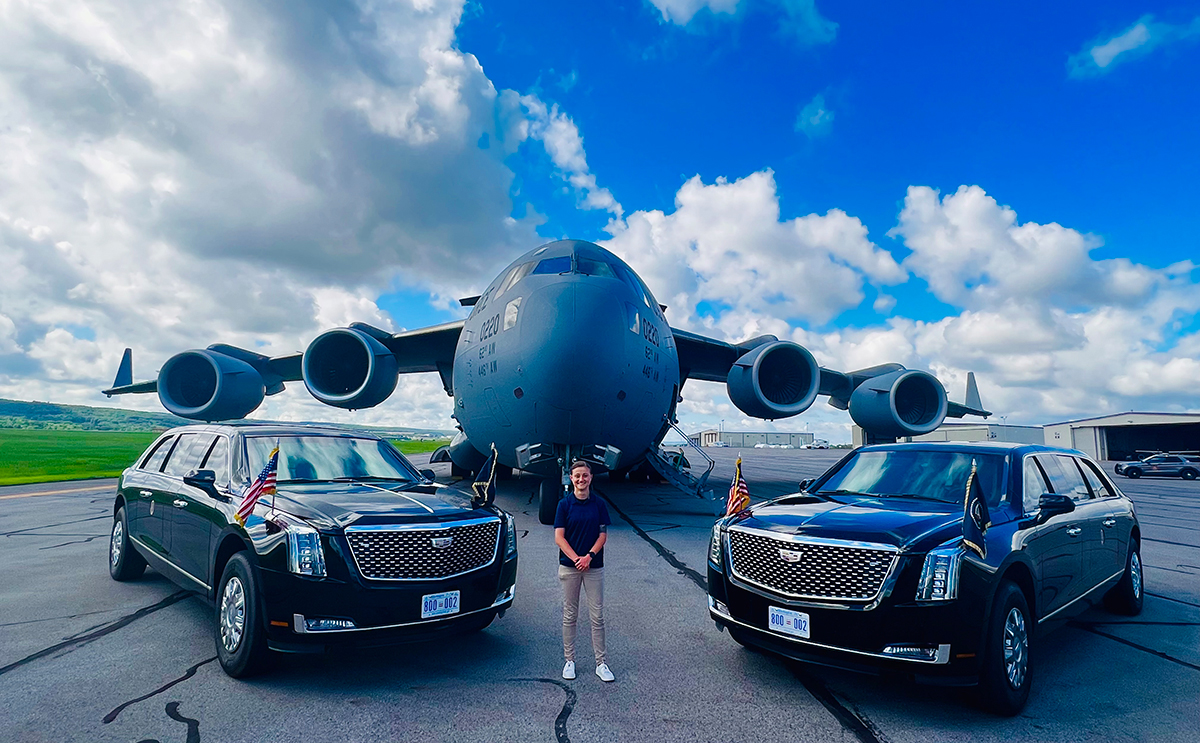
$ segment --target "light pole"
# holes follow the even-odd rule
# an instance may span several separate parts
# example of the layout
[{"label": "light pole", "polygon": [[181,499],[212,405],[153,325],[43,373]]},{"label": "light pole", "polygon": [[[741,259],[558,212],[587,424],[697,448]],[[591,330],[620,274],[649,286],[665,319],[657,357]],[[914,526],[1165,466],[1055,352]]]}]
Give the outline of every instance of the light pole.
[{"label": "light pole", "polygon": [[1006,424],[1007,414],[999,416],[1001,423],[1001,441],[1004,442],[1006,441]]}]

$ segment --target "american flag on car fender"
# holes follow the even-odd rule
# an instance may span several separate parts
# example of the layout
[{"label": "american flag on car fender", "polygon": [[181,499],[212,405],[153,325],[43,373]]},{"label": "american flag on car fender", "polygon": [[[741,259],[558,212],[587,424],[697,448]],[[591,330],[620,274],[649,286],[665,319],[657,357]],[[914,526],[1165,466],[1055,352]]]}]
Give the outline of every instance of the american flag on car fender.
[{"label": "american flag on car fender", "polygon": [[739,456],[736,462],[735,469],[735,475],[730,488],[727,504],[726,515],[730,515],[738,512],[746,508],[750,505],[750,498],[747,485],[742,475],[742,458]]},{"label": "american flag on car fender", "polygon": [[264,467],[257,479],[253,482],[243,495],[235,517],[239,524],[244,527],[249,516],[253,511],[256,503],[262,495],[273,495],[276,491],[277,474],[279,454],[278,444],[271,452],[268,462]]}]

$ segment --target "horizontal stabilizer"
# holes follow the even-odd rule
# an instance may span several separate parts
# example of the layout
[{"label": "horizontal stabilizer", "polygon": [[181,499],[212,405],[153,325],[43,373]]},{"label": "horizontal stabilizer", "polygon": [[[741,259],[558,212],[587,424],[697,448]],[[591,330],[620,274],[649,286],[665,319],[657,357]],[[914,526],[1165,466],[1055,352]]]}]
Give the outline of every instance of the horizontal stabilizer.
[{"label": "horizontal stabilizer", "polygon": [[115,385],[111,388],[101,391],[109,397],[121,394],[133,394],[152,393],[157,392],[157,380],[150,380],[132,384],[119,386]]},{"label": "horizontal stabilizer", "polygon": [[961,404],[950,401],[948,404],[947,417],[961,418],[967,415],[972,415],[986,418],[990,416],[991,412],[983,409],[975,377],[973,372],[968,372],[965,397],[965,404]]}]

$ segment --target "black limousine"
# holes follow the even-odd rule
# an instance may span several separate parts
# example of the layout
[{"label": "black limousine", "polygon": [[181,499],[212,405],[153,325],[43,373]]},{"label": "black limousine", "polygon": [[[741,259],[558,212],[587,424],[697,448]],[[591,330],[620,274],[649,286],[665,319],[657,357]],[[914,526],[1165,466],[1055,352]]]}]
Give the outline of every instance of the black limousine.
[{"label": "black limousine", "polygon": [[[474,508],[469,497],[434,484],[432,471],[418,472],[398,450],[378,437],[339,429],[240,423],[221,425],[196,425],[167,430],[121,476],[114,505],[109,557],[111,577],[119,581],[135,579],[149,566],[184,587],[201,593],[215,603],[216,647],[220,664],[228,675],[239,678],[265,669],[272,651],[318,652],[335,643],[381,644],[482,629],[512,606],[518,564],[513,517],[491,505]],[[235,517],[242,496],[278,446],[277,494],[263,496],[243,526]]]},{"label": "black limousine", "polygon": [[[978,684],[982,701],[999,714],[1015,715],[1026,703],[1032,679],[1029,653],[1043,632],[1104,599],[1117,613],[1139,614],[1143,599],[1139,525],[1131,502],[1094,462],[1078,451],[1014,444],[910,443],[863,447],[851,453],[814,481],[801,483],[802,492],[768,501],[718,521],[712,531],[708,567],[709,615],[737,641],[803,661],[861,671],[904,674],[920,681],[956,685]],[[974,463],[990,517],[980,555],[962,544],[966,482]]]}]

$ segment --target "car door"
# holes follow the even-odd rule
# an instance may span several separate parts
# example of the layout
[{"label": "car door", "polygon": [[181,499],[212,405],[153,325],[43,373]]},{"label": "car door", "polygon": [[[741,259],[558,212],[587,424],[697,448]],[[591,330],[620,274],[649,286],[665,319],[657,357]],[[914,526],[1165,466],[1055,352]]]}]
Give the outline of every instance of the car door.
[{"label": "car door", "polygon": [[207,529],[204,530],[205,537],[203,546],[199,548],[194,525],[189,524],[187,519],[181,517],[202,492],[183,482],[184,476],[198,469],[213,442],[214,434],[205,432],[183,434],[163,467],[164,486],[162,491],[169,534],[169,554],[171,562],[179,569],[207,587],[209,582],[204,579],[208,558]]},{"label": "car door", "polygon": [[1098,579],[1103,580],[1124,570],[1133,521],[1133,515],[1127,501],[1118,496],[1118,492],[1096,464],[1090,460],[1081,458],[1078,462],[1086,480],[1099,504],[1103,505],[1105,513],[1100,534],[1100,543],[1094,556]]},{"label": "car door", "polygon": [[125,475],[122,481],[122,493],[125,503],[125,510],[129,536],[145,543],[149,526],[147,522],[153,493],[151,489],[153,482],[152,473],[156,473],[163,463],[174,439],[174,434],[167,434],[156,440]]},{"label": "car door", "polygon": [[1079,543],[1080,557],[1080,572],[1072,598],[1081,597],[1099,582],[1098,575],[1101,571],[1097,560],[1104,520],[1108,513],[1105,504],[1094,498],[1073,456],[1065,454],[1038,454],[1037,458],[1049,478],[1056,493],[1068,495],[1075,502],[1075,511],[1065,516],[1072,522],[1067,531],[1068,536]]},{"label": "car door", "polygon": [[[1081,541],[1067,532],[1074,526],[1069,513],[1053,516],[1041,523],[1034,522],[1027,530],[1023,548],[1032,561],[1037,575],[1038,617],[1044,617],[1061,609],[1076,596],[1082,560]],[[1027,517],[1037,516],[1039,500],[1043,494],[1054,492],[1045,474],[1033,455],[1027,455],[1023,463],[1023,509]]]},{"label": "car door", "polygon": [[162,444],[147,461],[139,489],[138,494],[142,508],[137,529],[134,533],[135,537],[154,554],[166,558],[169,554],[170,528],[169,481],[162,473],[162,469],[181,439],[179,434],[164,440]]},{"label": "car door", "polygon": [[211,587],[213,577],[209,573],[212,562],[213,537],[226,522],[222,506],[232,501],[229,492],[229,444],[226,436],[219,434],[208,434],[200,437],[189,458],[195,462],[194,470],[211,469],[217,477],[212,491],[182,482],[177,494],[184,505],[176,503],[172,532],[172,549],[178,565],[194,577]]}]

